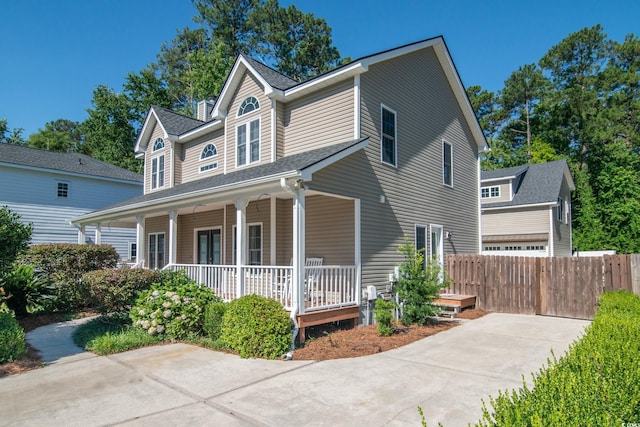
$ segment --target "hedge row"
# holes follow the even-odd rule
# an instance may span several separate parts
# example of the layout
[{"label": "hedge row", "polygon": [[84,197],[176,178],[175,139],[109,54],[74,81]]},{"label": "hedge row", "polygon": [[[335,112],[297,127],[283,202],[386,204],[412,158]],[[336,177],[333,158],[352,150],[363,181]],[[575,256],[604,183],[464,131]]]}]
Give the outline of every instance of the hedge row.
[{"label": "hedge row", "polygon": [[581,340],[573,343],[564,358],[551,360],[548,367],[543,369],[533,377],[533,389],[525,385],[517,391],[500,392],[498,397],[489,399],[494,412],[483,407],[483,419],[476,425],[485,426],[525,425],[533,426],[552,425],[573,426],[596,425],[627,425],[640,422],[640,296],[626,292],[611,292],[601,296],[599,309],[592,323]]},{"label": "hedge row", "polygon": [[24,356],[26,349],[25,334],[23,329],[18,323],[11,313],[5,312],[0,312],[0,363],[9,362],[20,359]]},{"label": "hedge row", "polygon": [[88,304],[102,314],[115,313],[123,313],[128,312],[133,304],[134,304],[139,292],[150,289],[152,284],[162,282],[163,276],[162,272],[155,270],[141,269],[138,268],[134,269],[108,269],[92,271],[84,274],[82,278],[83,287],[88,294]]}]

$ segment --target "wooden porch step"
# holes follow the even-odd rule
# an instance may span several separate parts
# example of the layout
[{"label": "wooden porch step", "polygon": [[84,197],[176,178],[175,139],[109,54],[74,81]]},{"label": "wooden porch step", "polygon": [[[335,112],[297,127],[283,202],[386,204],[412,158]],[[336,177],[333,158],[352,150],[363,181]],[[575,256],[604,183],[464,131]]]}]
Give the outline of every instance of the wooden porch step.
[{"label": "wooden porch step", "polygon": [[476,296],[470,295],[448,294],[440,294],[438,299],[434,300],[433,304],[437,306],[442,307],[446,312],[442,314],[449,314],[453,319],[459,314],[462,309],[470,307],[474,307],[476,302]]},{"label": "wooden porch step", "polygon": [[319,310],[297,315],[297,320],[299,327],[299,332],[298,337],[301,344],[305,342],[305,333],[306,327],[314,326],[344,320],[353,320],[353,327],[356,327],[359,316],[360,306],[350,306],[347,307]]}]

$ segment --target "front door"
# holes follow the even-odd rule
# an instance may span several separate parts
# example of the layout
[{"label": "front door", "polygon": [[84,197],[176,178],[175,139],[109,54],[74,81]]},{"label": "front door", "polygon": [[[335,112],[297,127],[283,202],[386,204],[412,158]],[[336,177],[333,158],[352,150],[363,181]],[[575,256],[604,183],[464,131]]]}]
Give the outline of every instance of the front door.
[{"label": "front door", "polygon": [[197,242],[198,264],[214,264],[219,265],[221,262],[221,229],[212,229],[210,230],[199,230],[197,236]]},{"label": "front door", "polygon": [[440,225],[436,225],[432,224],[430,227],[431,230],[430,235],[430,252],[431,258],[435,258],[437,262],[442,266],[444,258],[443,233],[443,227]]}]

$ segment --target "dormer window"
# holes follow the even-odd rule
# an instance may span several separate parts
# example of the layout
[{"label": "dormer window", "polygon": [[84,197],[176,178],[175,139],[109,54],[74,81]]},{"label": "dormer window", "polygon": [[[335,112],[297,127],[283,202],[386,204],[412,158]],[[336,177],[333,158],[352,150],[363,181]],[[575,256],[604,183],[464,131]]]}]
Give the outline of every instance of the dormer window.
[{"label": "dormer window", "polygon": [[154,142],[153,149],[154,152],[164,148],[164,142],[163,138],[159,138]]},{"label": "dormer window", "polygon": [[[212,158],[217,156],[217,149],[214,144],[207,144],[203,149],[200,157],[200,161],[204,161]],[[205,172],[211,170],[217,169],[219,163],[215,162],[211,162],[200,166],[200,172]]]},{"label": "dormer window", "polygon": [[259,109],[260,107],[258,100],[254,97],[250,96],[243,101],[239,108],[238,112],[238,116],[242,116],[243,115]]}]

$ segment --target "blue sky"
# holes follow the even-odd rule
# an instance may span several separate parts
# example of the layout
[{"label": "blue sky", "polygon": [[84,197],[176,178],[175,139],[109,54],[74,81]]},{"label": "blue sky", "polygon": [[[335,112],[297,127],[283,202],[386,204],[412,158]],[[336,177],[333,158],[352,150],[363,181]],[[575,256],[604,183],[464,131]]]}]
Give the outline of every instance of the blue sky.
[{"label": "blue sky", "polygon": [[[105,84],[119,92],[127,72],[138,71],[154,60],[162,43],[173,39],[176,29],[195,25],[191,18],[197,13],[189,0],[0,0],[0,118],[6,118],[10,128],[23,127],[25,137],[43,127],[46,122],[62,118],[78,121],[86,119],[93,91],[98,84]],[[465,86],[478,84],[489,90],[499,90],[510,73],[526,63],[537,62],[546,51],[569,34],[582,28],[600,23],[610,38],[620,41],[630,32],[640,36],[640,0],[533,1],[529,2],[506,0],[460,1],[376,0],[360,1],[338,0],[281,0],[281,4],[293,3],[300,9],[326,19],[333,30],[334,43],[343,55],[355,58],[438,35],[443,35]]]}]

